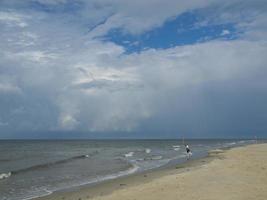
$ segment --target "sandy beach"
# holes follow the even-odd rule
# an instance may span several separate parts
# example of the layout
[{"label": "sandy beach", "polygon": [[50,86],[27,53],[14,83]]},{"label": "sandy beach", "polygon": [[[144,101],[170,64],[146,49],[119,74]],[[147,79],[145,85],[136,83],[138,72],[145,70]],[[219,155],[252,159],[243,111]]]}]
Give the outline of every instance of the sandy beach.
[{"label": "sandy beach", "polygon": [[181,199],[200,200],[262,200],[267,200],[267,144],[256,144],[248,146],[239,147],[224,151],[220,150],[210,152],[209,156],[198,160],[192,161],[168,169],[151,171],[146,173],[139,174],[108,181],[94,186],[86,186],[66,191],[57,192],[45,197],[37,198],[39,200],[58,200],[62,199],[69,200],[84,200],[88,199],[99,200],[173,200]]}]

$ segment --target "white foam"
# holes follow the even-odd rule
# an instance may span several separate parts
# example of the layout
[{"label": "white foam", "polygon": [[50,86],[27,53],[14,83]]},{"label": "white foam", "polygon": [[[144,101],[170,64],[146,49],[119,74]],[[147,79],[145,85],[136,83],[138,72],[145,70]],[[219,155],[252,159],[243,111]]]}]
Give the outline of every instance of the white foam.
[{"label": "white foam", "polygon": [[130,152],[124,155],[126,157],[132,157],[134,154],[134,152]]},{"label": "white foam", "polygon": [[148,155],[151,151],[151,149],[147,148],[146,150],[145,148],[145,151]]},{"label": "white foam", "polygon": [[53,192],[46,189],[45,189],[41,191],[46,193],[38,195],[32,196],[34,195],[21,199],[24,200],[29,200],[42,197],[47,196],[53,193]]},{"label": "white foam", "polygon": [[162,159],[162,156],[154,156],[150,159],[153,160],[158,160]]},{"label": "white foam", "polygon": [[232,143],[228,143],[225,145],[235,145],[237,143],[235,142],[230,142]]},{"label": "white foam", "polygon": [[0,181],[2,179],[9,178],[11,176],[11,172],[7,172],[9,173],[4,173],[0,174]]},{"label": "white foam", "polygon": [[172,146],[174,151],[179,151],[180,149],[180,145],[174,145]]},{"label": "white foam", "polygon": [[52,191],[50,191],[46,189],[43,190],[41,190],[46,192],[45,194],[28,197],[23,199],[24,200],[31,200],[40,197],[47,196],[51,194],[56,191],[58,191],[75,187],[78,187],[84,185],[91,184],[104,181],[109,180],[115,179],[120,177],[132,174],[138,171],[140,167],[134,164],[133,165],[133,166],[127,170],[112,174],[104,176],[101,176],[79,184],[75,184],[71,186],[67,187],[57,188],[56,190]]},{"label": "white foam", "polygon": [[[73,185],[73,186],[61,188],[63,189],[67,189],[73,187],[81,186],[84,185],[91,184],[104,181],[109,180],[115,179],[120,177],[132,174],[138,171],[139,170],[139,166],[138,166],[134,164],[133,165],[133,166],[127,170],[123,171],[122,171],[108,175],[100,176],[90,180],[90,181],[85,182],[78,184]],[[58,190],[60,190],[59,188]]]},{"label": "white foam", "polygon": [[117,178],[123,176],[135,173],[139,168],[137,165],[132,165],[134,166],[129,169],[125,171],[123,171],[113,174],[105,176],[98,178],[97,177],[97,181],[103,181]]}]

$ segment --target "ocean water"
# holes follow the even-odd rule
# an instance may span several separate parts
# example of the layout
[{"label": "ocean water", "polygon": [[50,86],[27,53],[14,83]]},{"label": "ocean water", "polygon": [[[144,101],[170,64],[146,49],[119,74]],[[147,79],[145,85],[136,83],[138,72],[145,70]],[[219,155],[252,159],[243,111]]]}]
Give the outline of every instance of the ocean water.
[{"label": "ocean water", "polygon": [[[35,197],[47,195],[55,191],[69,188],[81,185],[93,183],[129,174],[160,167],[171,163],[186,162],[186,152],[181,140],[82,140],[52,141],[0,141],[0,200],[17,200],[30,199]],[[209,150],[220,148],[233,147],[256,142],[252,140],[185,140],[190,146],[193,153],[193,158],[205,156]]]}]

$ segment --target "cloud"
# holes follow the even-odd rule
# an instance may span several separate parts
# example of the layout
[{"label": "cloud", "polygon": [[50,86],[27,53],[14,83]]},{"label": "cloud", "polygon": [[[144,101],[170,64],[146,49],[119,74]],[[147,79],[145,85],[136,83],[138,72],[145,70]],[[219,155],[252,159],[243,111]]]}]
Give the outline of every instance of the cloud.
[{"label": "cloud", "polygon": [[[76,10],[63,9],[62,5],[73,5],[68,1],[2,1],[0,20],[0,108],[1,119],[7,123],[1,130],[15,131],[28,130],[70,130],[100,132],[114,132],[118,131],[133,132],[143,130],[150,132],[175,132],[179,130],[193,134],[208,133],[212,135],[215,130],[228,131],[242,131],[245,123],[247,130],[265,131],[267,126],[259,123],[265,115],[265,102],[259,99],[266,99],[265,91],[267,85],[265,76],[267,60],[266,61],[267,44],[261,41],[266,40],[264,21],[267,17],[255,6],[245,6],[246,20],[242,20],[236,11],[241,9],[238,1],[222,3],[218,1],[110,1],[75,1]],[[117,27],[126,33],[137,35],[160,26],[165,22],[184,12],[189,12],[196,9],[211,18],[210,10],[219,9],[214,19],[204,23],[221,23],[232,22],[245,33],[237,40],[216,40],[165,49],[154,49],[148,48],[138,53],[126,54],[124,48],[109,41],[101,41],[98,37]],[[245,118],[246,112],[254,116]],[[39,8],[34,2],[43,5]],[[228,34],[227,29],[221,34]],[[27,26],[20,26],[23,22]]]},{"label": "cloud", "polygon": [[18,26],[22,28],[26,27],[27,25],[28,27],[27,21],[26,23],[25,18],[29,18],[27,16],[20,14],[12,12],[0,12],[0,24],[1,22],[5,24],[5,25],[12,26]]},{"label": "cloud", "polygon": [[74,118],[69,114],[62,114],[59,119],[60,128],[62,128],[64,130],[71,130],[75,128],[78,123],[76,119]]},{"label": "cloud", "polygon": [[39,63],[37,64],[48,62],[48,60],[50,60],[56,58],[56,55],[48,53],[41,51],[23,51],[21,52],[16,53],[12,52],[8,53],[6,51],[6,57],[11,60],[23,60],[33,62]]},{"label": "cloud", "polygon": [[64,4],[68,2],[67,0],[35,0],[35,2],[39,2],[41,4],[47,5],[51,5]]},{"label": "cloud", "polygon": [[14,93],[18,94],[22,92],[20,88],[16,86],[10,84],[6,84],[0,83],[0,93],[4,93],[2,94],[9,93]]},{"label": "cloud", "polygon": [[[252,79],[251,86],[260,80],[264,82],[264,79],[257,79],[258,73],[263,72],[266,61],[264,57],[267,50],[261,43],[242,41],[229,42],[223,41],[216,41],[203,44],[184,46],[160,51],[148,50],[140,54],[125,55],[115,58],[111,62],[99,57],[95,62],[94,67],[89,67],[84,59],[84,67],[80,61],[79,67],[86,69],[87,73],[76,70],[70,68],[73,77],[67,78],[65,72],[61,74],[61,79],[66,79],[64,87],[56,93],[57,105],[60,109],[60,127],[64,127],[94,131],[132,131],[139,128],[143,121],[147,120],[156,115],[162,115],[168,111],[168,95],[177,100],[175,106],[178,112],[183,109],[185,102],[179,104],[179,99],[183,98],[188,95],[185,91],[191,92],[196,88],[204,88],[214,83],[223,83],[232,82],[234,86],[239,82],[244,82],[247,86],[246,79]],[[132,72],[130,73],[122,72],[127,70]],[[88,61],[93,59],[87,56]],[[248,51],[248,49],[254,49],[254,51]],[[102,67],[102,65],[110,67],[108,68]],[[67,118],[63,117],[67,114]]]},{"label": "cloud", "polygon": [[204,25],[209,24],[222,24],[233,23],[239,32],[244,34],[242,35],[247,39],[256,39],[258,40],[267,39],[263,36],[266,32],[266,23],[263,23],[267,17],[266,12],[267,9],[265,0],[256,0],[254,1],[250,0],[246,1],[238,0],[233,1],[216,2],[213,4],[208,6],[200,12],[202,17],[203,15],[207,19],[199,23]]},{"label": "cloud", "polygon": [[[135,34],[140,34],[144,32],[160,26],[167,20],[177,16],[182,13],[196,9],[200,9],[220,1],[202,0],[197,1],[193,0],[184,1],[180,0],[170,0],[163,2],[159,0],[146,1],[138,0],[134,1],[126,0],[96,0],[90,1],[82,0],[78,1],[58,0],[26,0],[22,2],[14,0],[10,1],[4,0],[1,3],[3,8],[5,7],[9,8],[20,7],[33,7],[42,13],[37,17],[46,18],[45,12],[54,16],[63,15],[66,19],[74,22],[78,21],[81,23],[86,23],[90,32],[90,37],[97,37],[106,34],[109,30],[119,28],[128,33]],[[9,13],[9,16],[10,20],[20,22],[21,16],[13,14],[12,17]],[[38,13],[30,11],[30,15],[35,15]],[[28,24],[24,22],[26,27]]]},{"label": "cloud", "polygon": [[0,120],[0,126],[7,126],[9,124],[6,122],[1,122]]},{"label": "cloud", "polygon": [[171,0],[163,2],[159,0],[147,1],[143,1],[139,0],[135,1],[129,1],[119,0],[117,1],[98,1],[98,5],[99,4],[105,5],[104,2],[113,9],[112,15],[108,16],[104,23],[102,23],[90,32],[90,37],[95,37],[105,35],[109,30],[119,28],[123,30],[124,32],[132,34],[140,34],[144,32],[160,26],[167,20],[172,18],[184,12],[196,9],[202,8],[213,3],[212,1],[207,0],[193,1],[195,0],[183,1],[177,1]]},{"label": "cloud", "polygon": [[228,30],[223,30],[221,34],[221,36],[224,36],[230,34],[230,31]]}]

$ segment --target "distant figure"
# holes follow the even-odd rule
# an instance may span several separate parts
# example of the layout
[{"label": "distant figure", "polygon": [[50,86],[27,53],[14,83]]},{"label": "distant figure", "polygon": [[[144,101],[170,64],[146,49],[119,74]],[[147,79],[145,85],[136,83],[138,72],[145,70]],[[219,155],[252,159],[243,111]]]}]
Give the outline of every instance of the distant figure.
[{"label": "distant figure", "polygon": [[188,144],[185,145],[185,146],[187,154],[187,159],[189,159],[192,154],[191,150],[190,149]]}]

